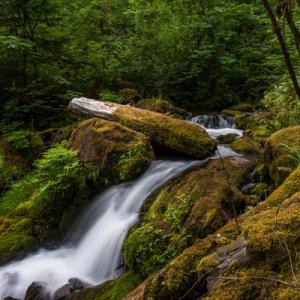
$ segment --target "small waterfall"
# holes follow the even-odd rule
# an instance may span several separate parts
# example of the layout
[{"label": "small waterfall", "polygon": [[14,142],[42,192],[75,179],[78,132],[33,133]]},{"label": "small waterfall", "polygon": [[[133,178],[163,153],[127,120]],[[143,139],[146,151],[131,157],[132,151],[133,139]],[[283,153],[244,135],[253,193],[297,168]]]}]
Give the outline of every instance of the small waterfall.
[{"label": "small waterfall", "polygon": [[210,114],[208,115],[201,115],[187,118],[188,121],[195,123],[204,128],[211,137],[216,138],[221,135],[232,134],[238,135],[236,136],[240,138],[243,134],[243,130],[236,129],[234,117],[225,115]]},{"label": "small waterfall", "polygon": [[189,118],[188,120],[192,122],[196,123],[202,126],[207,129],[211,129],[230,128],[235,128],[235,122],[234,117],[225,115],[211,114],[207,115],[201,115]]},{"label": "small waterfall", "polygon": [[192,167],[199,166],[205,161],[154,161],[145,174],[136,181],[115,186],[110,188],[95,198],[89,209],[84,214],[79,223],[75,225],[70,235],[74,246],[65,246],[53,251],[42,250],[20,261],[16,261],[0,268],[0,298],[2,299],[7,296],[23,299],[27,288],[34,281],[45,282],[49,290],[53,293],[71,278],[76,277],[93,284],[97,284],[116,277],[118,273],[117,269],[120,264],[122,245],[128,231],[138,220],[138,213],[140,208],[147,196],[174,176]]}]

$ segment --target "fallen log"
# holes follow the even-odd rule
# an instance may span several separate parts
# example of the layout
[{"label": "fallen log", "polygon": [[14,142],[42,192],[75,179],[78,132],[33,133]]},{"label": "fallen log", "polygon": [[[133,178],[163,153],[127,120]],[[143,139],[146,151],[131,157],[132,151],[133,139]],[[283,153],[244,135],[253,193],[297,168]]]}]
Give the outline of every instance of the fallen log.
[{"label": "fallen log", "polygon": [[137,108],[127,105],[122,105],[94,100],[86,98],[74,98],[70,103],[68,108],[71,113],[80,116],[98,117],[104,119],[118,122],[127,127],[144,134],[149,137],[152,143],[179,152],[199,158],[204,158],[214,153],[217,143],[214,139],[213,139],[199,126],[183,120],[173,118],[169,116],[162,114]]}]

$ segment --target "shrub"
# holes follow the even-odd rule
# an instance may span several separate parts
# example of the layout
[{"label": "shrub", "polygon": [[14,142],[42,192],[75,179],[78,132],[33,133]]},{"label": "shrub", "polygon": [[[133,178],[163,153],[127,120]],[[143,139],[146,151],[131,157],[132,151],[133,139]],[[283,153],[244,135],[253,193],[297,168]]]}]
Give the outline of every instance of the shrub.
[{"label": "shrub", "polygon": [[127,102],[126,98],[112,91],[108,90],[103,90],[99,95],[100,99],[104,101],[108,101],[120,104],[123,104]]}]

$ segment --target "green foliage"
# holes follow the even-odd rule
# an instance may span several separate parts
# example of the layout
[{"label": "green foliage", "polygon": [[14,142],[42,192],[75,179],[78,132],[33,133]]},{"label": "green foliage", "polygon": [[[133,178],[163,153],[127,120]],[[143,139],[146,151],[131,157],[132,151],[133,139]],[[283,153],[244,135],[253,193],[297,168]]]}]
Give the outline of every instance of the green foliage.
[{"label": "green foliage", "polygon": [[[101,91],[101,98],[119,103],[135,101],[141,96],[132,92],[139,89],[145,97],[161,97],[171,99],[177,104],[185,106],[209,109],[226,105],[242,100],[253,100],[260,96],[262,91],[282,74],[283,63],[263,8],[257,2],[213,0],[195,1],[188,0],[168,1],[161,0],[149,1],[142,0],[134,1],[113,0],[109,1],[51,1],[31,0],[20,5],[14,1],[5,1],[0,3],[1,20],[0,25],[0,85],[4,89],[0,91],[1,103],[1,130],[6,132],[22,128],[38,129],[61,124],[62,120],[66,120],[66,106],[71,98],[83,94],[90,97],[97,97]],[[117,94],[111,91],[124,91]]]},{"label": "green foliage", "polygon": [[21,203],[27,201],[32,201],[35,206],[39,206],[42,201],[45,204],[50,201],[55,197],[56,193],[60,193],[63,198],[65,190],[66,192],[71,186],[76,184],[79,192],[84,185],[84,177],[80,168],[79,162],[77,158],[76,152],[67,149],[59,143],[58,145],[48,150],[41,159],[36,162],[36,169],[30,174],[13,184],[10,190],[0,198],[0,215],[4,215],[9,213]]},{"label": "green foliage", "polygon": [[262,115],[262,120],[270,126],[276,130],[293,125],[298,124],[300,120],[300,105],[299,100],[296,96],[291,82],[287,79],[283,78],[271,91],[267,93],[262,101],[262,103],[266,111]]},{"label": "green foliage", "polygon": [[127,272],[119,277],[117,281],[112,290],[112,293],[111,300],[120,300],[135,288],[141,281],[140,277],[136,274],[131,272]]},{"label": "green foliage", "polygon": [[99,95],[100,99],[104,101],[108,101],[116,103],[122,104],[126,103],[126,99],[122,96],[109,90],[103,90]]}]

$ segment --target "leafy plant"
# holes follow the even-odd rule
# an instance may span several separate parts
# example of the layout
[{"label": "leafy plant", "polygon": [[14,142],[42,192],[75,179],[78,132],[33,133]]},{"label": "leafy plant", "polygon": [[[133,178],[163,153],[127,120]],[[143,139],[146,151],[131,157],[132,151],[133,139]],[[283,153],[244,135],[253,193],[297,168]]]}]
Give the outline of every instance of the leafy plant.
[{"label": "leafy plant", "polygon": [[271,91],[267,93],[262,101],[262,103],[266,111],[264,114],[262,119],[272,127],[278,129],[296,124],[300,121],[300,104],[297,98],[292,85],[289,79],[283,78],[283,80],[276,85],[274,87]]},{"label": "leafy plant", "polygon": [[120,95],[109,90],[103,90],[99,95],[100,99],[104,101],[108,101],[113,102],[120,104],[126,103],[127,102],[125,98]]}]

